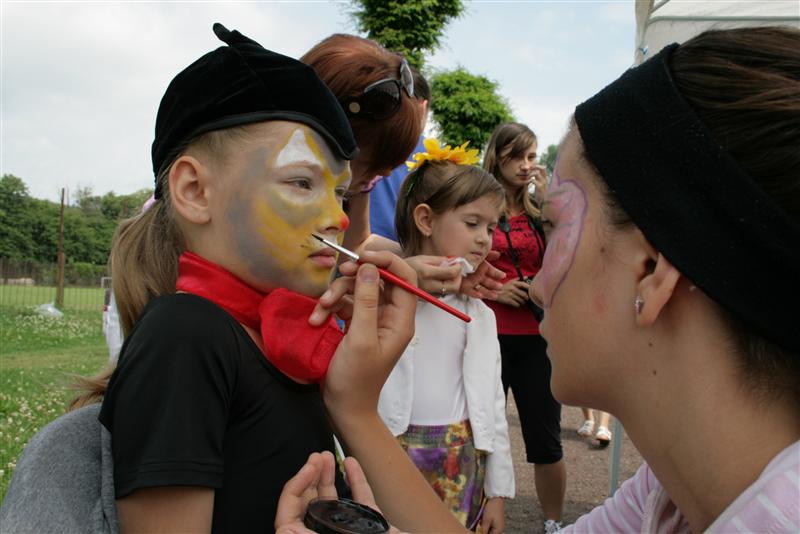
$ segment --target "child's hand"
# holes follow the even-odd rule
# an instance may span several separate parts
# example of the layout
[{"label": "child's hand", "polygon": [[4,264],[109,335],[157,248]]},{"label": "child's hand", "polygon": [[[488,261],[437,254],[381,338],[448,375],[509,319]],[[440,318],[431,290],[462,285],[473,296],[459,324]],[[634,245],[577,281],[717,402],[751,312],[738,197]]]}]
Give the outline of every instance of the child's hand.
[{"label": "child's hand", "polygon": [[504,502],[503,498],[496,497],[488,499],[485,505],[481,522],[481,529],[484,534],[502,534],[505,530]]},{"label": "child's hand", "polygon": [[377,404],[382,386],[414,333],[414,319],[417,297],[401,288],[390,284],[381,284],[375,265],[379,266],[415,285],[416,279],[413,269],[399,257],[387,252],[364,252],[361,258],[362,266],[350,262],[342,264],[340,270],[344,276],[332,283],[331,290],[340,301],[346,298],[352,299],[352,308],[344,306],[337,312],[345,321],[349,321],[349,327],[332,360],[323,386],[323,397],[329,414],[336,425],[339,417],[352,419],[377,414]]},{"label": "child's hand", "polygon": [[[321,453],[312,453],[306,463],[295,476],[284,485],[278,504],[275,522],[276,534],[315,534],[302,523],[309,503],[317,497],[338,498],[335,486],[335,461],[331,452],[325,451]],[[349,457],[344,460],[346,479],[352,491],[353,500],[380,512],[375,501],[372,491],[360,466],[354,458]],[[390,534],[400,534],[396,528],[390,527]]]}]

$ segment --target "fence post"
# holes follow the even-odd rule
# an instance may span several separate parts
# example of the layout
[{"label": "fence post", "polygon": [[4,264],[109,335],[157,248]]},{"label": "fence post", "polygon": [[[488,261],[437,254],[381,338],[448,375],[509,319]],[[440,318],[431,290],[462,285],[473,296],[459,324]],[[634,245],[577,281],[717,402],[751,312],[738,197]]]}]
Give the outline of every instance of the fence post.
[{"label": "fence post", "polygon": [[64,303],[64,269],[65,257],[63,248],[64,230],[64,212],[65,190],[63,187],[61,193],[61,201],[59,227],[58,244],[58,254],[57,259],[58,263],[57,278],[56,282],[57,286],[55,305],[58,309],[63,309]]}]

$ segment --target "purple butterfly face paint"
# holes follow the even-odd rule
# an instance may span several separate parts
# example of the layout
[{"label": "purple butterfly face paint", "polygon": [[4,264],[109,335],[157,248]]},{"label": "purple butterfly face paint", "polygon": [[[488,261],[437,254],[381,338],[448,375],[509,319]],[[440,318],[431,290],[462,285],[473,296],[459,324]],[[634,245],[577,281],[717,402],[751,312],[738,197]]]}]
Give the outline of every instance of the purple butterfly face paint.
[{"label": "purple butterfly face paint", "polygon": [[541,269],[536,278],[541,290],[542,303],[545,309],[550,307],[557,291],[565,279],[573,263],[583,230],[588,207],[586,192],[580,183],[573,179],[562,179],[559,174],[557,165],[544,201],[545,210],[554,227],[548,242]]}]

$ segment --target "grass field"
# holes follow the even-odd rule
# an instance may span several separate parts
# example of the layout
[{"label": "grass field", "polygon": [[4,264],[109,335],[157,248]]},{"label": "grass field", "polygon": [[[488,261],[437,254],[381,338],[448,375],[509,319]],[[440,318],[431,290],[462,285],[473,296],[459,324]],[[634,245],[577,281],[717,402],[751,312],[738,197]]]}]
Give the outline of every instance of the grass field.
[{"label": "grass field", "polygon": [[[35,312],[33,303],[23,306],[23,299],[34,292],[15,292],[16,304],[3,301],[11,294],[0,287],[0,500],[4,497],[18,458],[28,440],[42,427],[63,413],[67,403],[76,393],[68,388],[74,374],[93,374],[104,367],[109,357],[102,332],[102,289],[88,289],[81,292],[95,292],[99,297],[99,306],[94,304],[86,309],[73,309],[65,305],[64,317],[58,318],[42,316]],[[65,294],[66,305],[71,297],[80,298],[80,293],[67,290]],[[34,290],[39,288],[17,287],[16,289]]]},{"label": "grass field", "polygon": [[[25,306],[34,307],[41,304],[54,302],[56,297],[56,286],[25,286],[0,284],[0,306]],[[104,303],[104,290],[99,287],[65,287],[64,292],[64,309],[71,310],[101,311]]]}]

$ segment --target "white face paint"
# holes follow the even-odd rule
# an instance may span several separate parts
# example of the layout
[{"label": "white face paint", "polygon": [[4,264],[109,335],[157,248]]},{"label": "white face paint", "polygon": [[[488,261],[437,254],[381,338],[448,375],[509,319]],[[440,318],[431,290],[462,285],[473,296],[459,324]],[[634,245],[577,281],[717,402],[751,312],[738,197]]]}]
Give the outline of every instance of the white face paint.
[{"label": "white face paint", "polygon": [[275,162],[275,167],[282,167],[294,164],[315,164],[323,168],[323,163],[307,144],[306,135],[302,129],[297,129],[291,136],[287,143],[279,153]]}]

